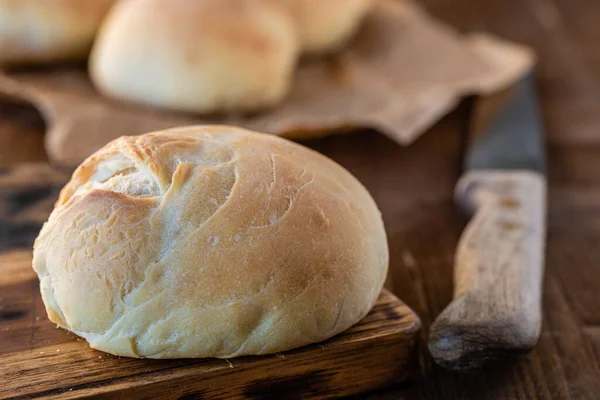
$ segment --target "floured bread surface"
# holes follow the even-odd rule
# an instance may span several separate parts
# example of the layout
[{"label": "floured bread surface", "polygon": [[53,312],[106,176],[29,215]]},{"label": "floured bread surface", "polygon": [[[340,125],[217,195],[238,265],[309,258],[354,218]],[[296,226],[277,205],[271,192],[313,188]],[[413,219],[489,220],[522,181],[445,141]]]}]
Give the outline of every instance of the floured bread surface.
[{"label": "floured bread surface", "polygon": [[9,64],[42,63],[85,58],[90,50],[96,32],[103,18],[115,0],[0,0],[0,64]]},{"label": "floured bread surface", "polygon": [[372,308],[387,276],[388,256],[386,237],[380,213],[368,192],[349,172],[324,156],[284,139],[229,127],[197,126],[117,139],[83,162],[62,191],[53,212],[35,242],[33,266],[39,276],[42,295],[50,320],[87,339],[93,348],[122,356],[160,358],[199,357],[230,357],[278,352],[327,339],[359,321]]}]

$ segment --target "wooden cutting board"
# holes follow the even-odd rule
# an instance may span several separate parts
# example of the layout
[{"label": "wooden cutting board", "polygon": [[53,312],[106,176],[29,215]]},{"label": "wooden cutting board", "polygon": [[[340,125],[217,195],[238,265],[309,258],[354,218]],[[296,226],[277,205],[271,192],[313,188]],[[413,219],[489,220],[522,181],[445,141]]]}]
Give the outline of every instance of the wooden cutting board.
[{"label": "wooden cutting board", "polygon": [[350,395],[389,385],[407,378],[410,371],[414,370],[416,346],[420,324],[418,317],[403,303],[387,291],[383,292],[371,313],[355,326],[328,341],[275,355],[236,358],[228,360],[208,359],[184,360],[142,360],[116,357],[90,349],[86,342],[75,335],[58,328],[47,319],[39,291],[37,278],[31,267],[31,252],[29,243],[49,213],[58,191],[69,175],[40,164],[0,171],[0,398],[76,398],[94,396],[124,398],[200,398],[204,399],[242,397],[259,399],[266,398],[328,398]]}]

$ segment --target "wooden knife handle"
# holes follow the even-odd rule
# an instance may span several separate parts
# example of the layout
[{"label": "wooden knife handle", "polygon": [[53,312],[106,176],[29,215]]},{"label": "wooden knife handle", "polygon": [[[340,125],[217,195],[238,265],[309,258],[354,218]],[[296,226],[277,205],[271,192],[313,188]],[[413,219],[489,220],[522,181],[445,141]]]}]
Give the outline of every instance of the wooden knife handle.
[{"label": "wooden knife handle", "polygon": [[462,370],[482,368],[510,354],[526,352],[536,344],[541,326],[541,298],[544,263],[546,196],[546,181],[544,175],[531,171],[470,171],[460,179],[456,189],[456,199],[459,205],[473,215],[460,239],[455,261],[453,300],[431,326],[429,342],[430,352],[438,364],[451,369]]}]

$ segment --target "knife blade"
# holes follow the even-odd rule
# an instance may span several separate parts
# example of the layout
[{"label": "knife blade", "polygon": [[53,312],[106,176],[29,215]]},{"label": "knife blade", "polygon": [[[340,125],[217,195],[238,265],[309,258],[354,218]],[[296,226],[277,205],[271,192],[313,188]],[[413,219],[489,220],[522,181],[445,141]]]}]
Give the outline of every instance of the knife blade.
[{"label": "knife blade", "polygon": [[541,329],[542,311],[541,303],[546,225],[546,201],[545,152],[542,126],[535,91],[533,74],[529,74],[516,85],[515,94],[481,135],[477,139],[467,154],[464,173],[456,185],[455,198],[458,205],[472,216],[459,241],[455,258],[453,299],[431,326],[428,347],[435,361],[444,367],[455,370],[470,370],[489,367],[511,355],[527,352],[535,346]]}]

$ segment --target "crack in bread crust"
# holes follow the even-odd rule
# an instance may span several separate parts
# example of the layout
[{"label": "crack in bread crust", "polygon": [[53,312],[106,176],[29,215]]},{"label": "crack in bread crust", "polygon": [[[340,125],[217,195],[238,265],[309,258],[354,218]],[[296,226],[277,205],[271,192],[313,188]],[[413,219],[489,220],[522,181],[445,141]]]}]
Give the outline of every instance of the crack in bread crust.
[{"label": "crack in bread crust", "polygon": [[62,326],[88,339],[92,347],[124,356],[163,358],[186,357],[227,357],[277,352],[329,338],[357,322],[372,307],[385,279],[388,260],[386,237],[380,213],[365,188],[343,168],[318,153],[286,140],[229,127],[188,127],[140,136],[119,138],[85,161],[62,191],[58,204],[36,240],[33,266],[45,283],[44,300],[53,319],[62,320]]}]

